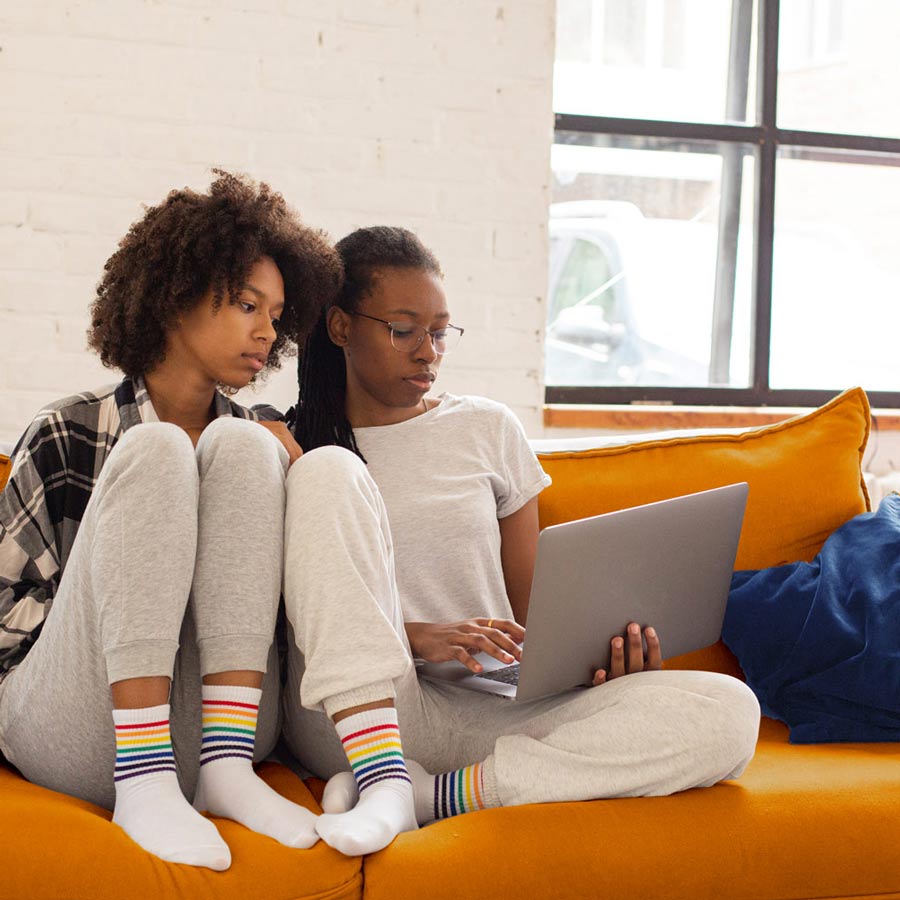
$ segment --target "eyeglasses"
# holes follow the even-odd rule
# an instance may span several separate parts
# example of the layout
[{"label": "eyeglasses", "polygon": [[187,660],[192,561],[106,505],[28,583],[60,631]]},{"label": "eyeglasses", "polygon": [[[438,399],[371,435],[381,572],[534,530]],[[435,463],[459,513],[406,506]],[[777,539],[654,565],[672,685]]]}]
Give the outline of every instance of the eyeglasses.
[{"label": "eyeglasses", "polygon": [[448,325],[434,330],[428,330],[423,327],[412,323],[387,321],[373,316],[353,311],[351,315],[367,318],[385,325],[390,331],[390,337],[393,348],[400,352],[412,352],[418,349],[424,341],[426,334],[430,337],[435,352],[439,355],[445,355],[455,348],[464,332],[463,328],[452,325]]}]

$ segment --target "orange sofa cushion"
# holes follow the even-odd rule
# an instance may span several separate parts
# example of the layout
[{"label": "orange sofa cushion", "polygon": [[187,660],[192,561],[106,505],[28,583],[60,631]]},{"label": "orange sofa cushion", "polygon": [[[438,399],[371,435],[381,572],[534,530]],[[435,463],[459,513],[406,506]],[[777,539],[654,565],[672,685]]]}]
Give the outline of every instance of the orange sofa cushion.
[{"label": "orange sofa cushion", "polygon": [[[232,867],[223,874],[197,867],[167,863],[146,852],[110,822],[111,814],[100,807],[29,783],[7,765],[0,763],[0,792],[3,813],[0,822],[0,845],[5,849],[1,896],[34,900],[58,900],[65,897],[98,900],[147,900],[151,898],[239,898],[245,900],[349,900],[362,897],[362,859],[342,856],[321,842],[309,850],[293,850],[226,819],[215,819],[216,825],[232,852]],[[320,811],[304,783],[284,766],[264,762],[258,772],[278,793],[316,812]]]},{"label": "orange sofa cushion", "polygon": [[0,490],[2,490],[5,485],[8,478],[11,466],[9,457],[0,454]]},{"label": "orange sofa cushion", "polygon": [[494,896],[567,900],[614,897],[654,900],[832,898],[877,897],[881,900],[900,896],[900,847],[897,812],[900,807],[900,744],[789,745],[785,726],[764,718],[756,756],[740,780],[665,797],[534,805],[478,812],[432,824],[417,834],[401,834],[388,848],[365,859],[365,900],[399,900],[427,897],[431,900],[458,900],[467,884],[487,885]]}]

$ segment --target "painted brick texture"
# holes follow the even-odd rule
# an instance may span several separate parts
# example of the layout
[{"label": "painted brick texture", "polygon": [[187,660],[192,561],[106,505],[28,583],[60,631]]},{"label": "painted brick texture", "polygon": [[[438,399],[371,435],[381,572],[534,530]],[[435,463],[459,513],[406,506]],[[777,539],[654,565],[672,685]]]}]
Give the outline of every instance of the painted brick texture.
[{"label": "painted brick texture", "polygon": [[[512,406],[533,434],[540,430],[550,139],[554,0],[154,0],[42,0],[33,4],[1,0],[0,22],[0,441],[14,441],[44,402],[117,379],[84,348],[88,306],[104,262],[132,221],[175,186],[206,187],[211,166],[221,165],[267,180],[311,223],[338,238],[354,227],[377,223],[399,224],[416,230],[442,261],[453,318],[467,328],[465,340],[445,365],[438,388],[489,395]],[[291,362],[254,396],[241,399],[289,405],[295,393]]]}]

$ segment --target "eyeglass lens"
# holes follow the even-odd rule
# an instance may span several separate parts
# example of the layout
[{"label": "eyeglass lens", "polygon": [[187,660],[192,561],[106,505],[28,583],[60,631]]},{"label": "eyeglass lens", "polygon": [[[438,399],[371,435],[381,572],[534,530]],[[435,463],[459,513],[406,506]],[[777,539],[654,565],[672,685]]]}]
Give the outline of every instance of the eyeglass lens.
[{"label": "eyeglass lens", "polygon": [[391,341],[395,349],[402,352],[411,352],[417,349],[425,339],[426,334],[430,334],[434,349],[437,354],[443,355],[449,352],[458,344],[460,333],[456,328],[439,329],[430,333],[420,325],[414,327],[391,327]]}]

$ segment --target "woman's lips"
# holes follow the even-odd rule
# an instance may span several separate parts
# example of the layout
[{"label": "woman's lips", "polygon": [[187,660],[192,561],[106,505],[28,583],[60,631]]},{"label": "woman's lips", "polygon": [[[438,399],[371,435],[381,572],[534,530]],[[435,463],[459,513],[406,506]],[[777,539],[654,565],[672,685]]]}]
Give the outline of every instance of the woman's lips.
[{"label": "woman's lips", "polygon": [[255,355],[243,354],[243,358],[247,359],[250,364],[256,371],[260,371],[264,367],[265,359],[260,355]]},{"label": "woman's lips", "polygon": [[425,391],[429,391],[434,380],[432,376],[425,374],[410,376],[403,379],[420,389]]}]

